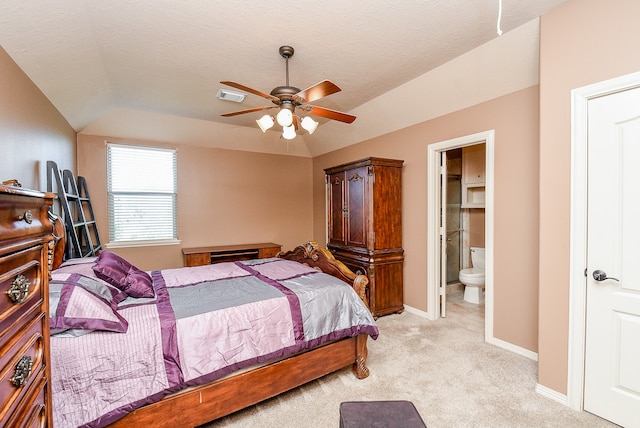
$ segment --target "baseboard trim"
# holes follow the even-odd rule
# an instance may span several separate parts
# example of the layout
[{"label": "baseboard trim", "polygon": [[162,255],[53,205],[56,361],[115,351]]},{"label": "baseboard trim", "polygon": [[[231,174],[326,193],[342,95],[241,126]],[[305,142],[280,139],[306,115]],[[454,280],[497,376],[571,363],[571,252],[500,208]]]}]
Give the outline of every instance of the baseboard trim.
[{"label": "baseboard trim", "polygon": [[568,407],[569,407],[568,398],[567,396],[549,388],[536,383],[535,392],[543,396],[553,400]]},{"label": "baseboard trim", "polygon": [[534,361],[538,361],[538,354],[525,348],[520,347],[505,341],[494,337],[490,338],[487,338],[487,343],[491,344],[525,357],[530,359]]},{"label": "baseboard trim", "polygon": [[[534,361],[538,361],[538,355],[537,353],[521,347],[517,346],[505,341],[498,339],[494,337],[486,338],[485,339],[486,342],[530,359]],[[407,312],[411,313],[426,319],[431,320],[429,313],[412,307],[405,304],[404,307]]]},{"label": "baseboard trim", "polygon": [[405,304],[404,307],[406,311],[426,319],[431,320],[430,316],[429,316],[428,312],[423,311],[416,308],[414,308]]}]

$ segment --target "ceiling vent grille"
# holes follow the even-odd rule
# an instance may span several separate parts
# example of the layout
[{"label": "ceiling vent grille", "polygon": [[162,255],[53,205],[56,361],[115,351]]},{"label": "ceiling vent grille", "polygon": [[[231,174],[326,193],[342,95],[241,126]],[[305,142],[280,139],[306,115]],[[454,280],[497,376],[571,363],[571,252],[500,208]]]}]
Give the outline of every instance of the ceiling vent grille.
[{"label": "ceiling vent grille", "polygon": [[224,89],[219,89],[217,93],[217,98],[227,101],[231,101],[239,103],[243,102],[247,94],[246,94],[239,92],[232,91]]}]

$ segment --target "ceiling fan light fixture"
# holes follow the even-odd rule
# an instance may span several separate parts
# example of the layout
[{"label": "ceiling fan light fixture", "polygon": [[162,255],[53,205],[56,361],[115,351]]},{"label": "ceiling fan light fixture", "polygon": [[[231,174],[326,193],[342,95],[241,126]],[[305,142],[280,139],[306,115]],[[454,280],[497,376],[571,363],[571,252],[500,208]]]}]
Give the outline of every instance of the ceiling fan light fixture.
[{"label": "ceiling fan light fixture", "polygon": [[311,134],[317,129],[319,123],[308,116],[306,116],[302,119],[301,124],[302,128],[306,130]]},{"label": "ceiling fan light fixture", "polygon": [[265,115],[260,118],[260,119],[256,120],[256,122],[264,134],[269,129],[274,126],[275,122],[274,123],[274,118],[270,115]]},{"label": "ceiling fan light fixture", "polygon": [[276,119],[279,125],[285,127],[291,126],[291,125],[293,121],[293,114],[289,109],[285,108],[281,108],[276,117]]},{"label": "ceiling fan light fixture", "polygon": [[[294,49],[290,46],[281,46],[279,50],[280,55],[285,59],[285,85],[274,88],[269,94],[232,81],[221,80],[220,83],[261,97],[271,101],[274,105],[249,108],[243,110],[222,114],[221,117],[227,117],[267,110],[277,107],[280,111],[274,116],[266,115],[256,121],[263,132],[274,126],[274,120],[283,128],[282,139],[293,139],[296,135],[296,129],[300,126],[310,134],[314,133],[318,126],[318,122],[309,117],[302,118],[296,115],[296,108],[312,116],[317,116],[350,124],[355,120],[355,116],[326,108],[309,104],[317,100],[340,91],[339,87],[328,80],[324,80],[303,90],[289,84],[289,67],[288,60],[294,55]],[[218,97],[227,100],[227,96],[220,97],[221,90]]]},{"label": "ceiling fan light fixture", "polygon": [[295,127],[292,125],[288,126],[283,127],[283,131],[282,136],[285,139],[290,140],[295,138],[296,136]]}]

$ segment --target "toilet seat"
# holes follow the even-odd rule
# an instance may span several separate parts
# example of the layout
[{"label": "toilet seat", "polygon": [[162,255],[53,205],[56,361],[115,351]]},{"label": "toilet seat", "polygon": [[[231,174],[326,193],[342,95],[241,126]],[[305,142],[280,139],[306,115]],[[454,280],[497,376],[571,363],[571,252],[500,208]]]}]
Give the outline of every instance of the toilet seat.
[{"label": "toilet seat", "polygon": [[482,278],[485,274],[485,269],[481,268],[477,268],[473,267],[474,268],[468,268],[464,269],[459,272],[459,276],[478,277],[482,276]]},{"label": "toilet seat", "polygon": [[482,268],[467,268],[459,272],[459,278],[460,282],[466,285],[475,287],[484,288],[485,280],[485,270]]}]

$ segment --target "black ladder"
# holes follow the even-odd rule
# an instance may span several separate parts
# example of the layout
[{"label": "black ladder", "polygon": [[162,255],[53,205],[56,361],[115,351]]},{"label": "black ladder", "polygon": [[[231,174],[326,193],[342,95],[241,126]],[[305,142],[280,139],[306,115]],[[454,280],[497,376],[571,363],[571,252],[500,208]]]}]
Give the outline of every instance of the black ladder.
[{"label": "black ladder", "polygon": [[54,161],[47,161],[47,191],[57,193],[60,206],[60,210],[66,226],[67,242],[65,253],[65,259],[96,256],[102,247],[85,177],[79,176],[75,179],[72,171],[68,170],[60,171]]}]

